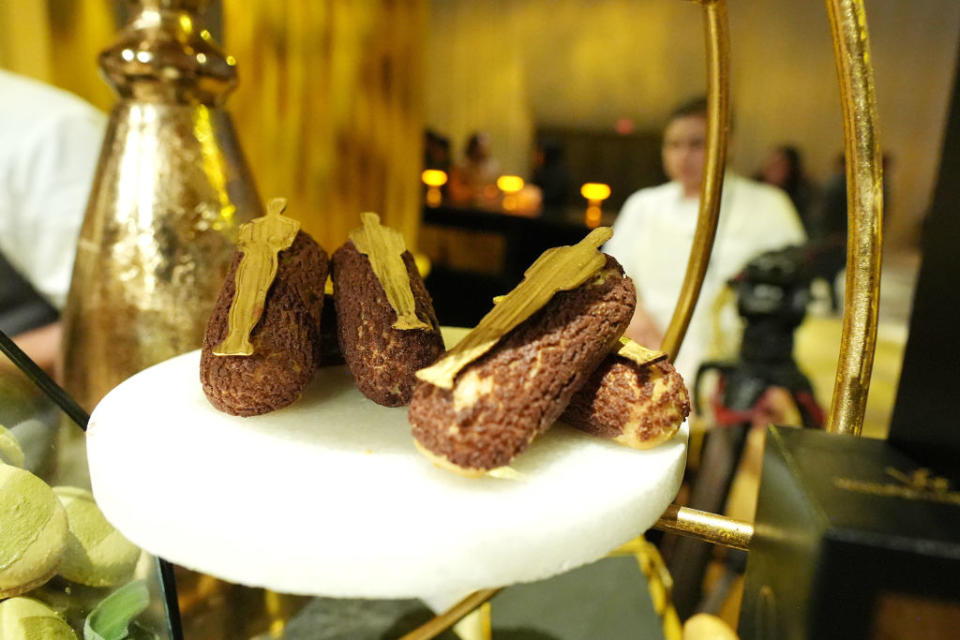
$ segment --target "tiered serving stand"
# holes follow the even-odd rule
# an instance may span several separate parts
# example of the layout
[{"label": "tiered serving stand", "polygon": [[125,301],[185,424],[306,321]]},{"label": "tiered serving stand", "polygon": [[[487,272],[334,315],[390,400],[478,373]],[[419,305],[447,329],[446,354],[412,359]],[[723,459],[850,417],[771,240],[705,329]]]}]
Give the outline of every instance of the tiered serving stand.
[{"label": "tiered serving stand", "polygon": [[[359,395],[344,367],[324,369],[298,404],[266,416],[244,419],[219,414],[208,405],[198,383],[198,355],[195,351],[155,366],[129,379],[107,395],[93,413],[87,437],[93,491],[106,516],[130,539],[156,555],[228,580],[292,593],[368,597],[421,596],[446,611],[405,638],[409,640],[433,638],[508,584],[539,579],[603,557],[651,526],[749,550],[752,525],[671,504],[685,464],[686,428],[667,444],[650,451],[625,450],[558,425],[506,470],[482,479],[465,479],[434,468],[412,448],[405,410],[380,408]],[[881,170],[872,69],[862,0],[827,0],[842,98],[850,217],[846,295],[841,351],[827,431],[860,435],[875,345],[880,266]],[[699,219],[682,292],[662,347],[673,359],[681,346],[706,271],[716,228],[725,161],[729,95],[729,48],[725,0],[700,0],[704,14],[708,77],[708,148]],[[4,336],[0,346],[83,427],[84,413]],[[175,597],[168,597],[171,618],[177,618]],[[463,333],[447,329],[448,343]],[[164,564],[163,577],[170,586],[172,577]]]}]

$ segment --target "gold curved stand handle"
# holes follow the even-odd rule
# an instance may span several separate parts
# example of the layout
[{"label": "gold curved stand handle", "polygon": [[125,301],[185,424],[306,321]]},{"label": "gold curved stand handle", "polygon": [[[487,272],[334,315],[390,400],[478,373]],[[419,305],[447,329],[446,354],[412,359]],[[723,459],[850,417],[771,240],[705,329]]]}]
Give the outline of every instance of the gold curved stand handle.
[{"label": "gold curved stand handle", "polygon": [[842,102],[846,165],[847,199],[849,211],[844,311],[839,360],[827,428],[831,432],[859,435],[862,428],[876,344],[881,264],[882,173],[881,153],[877,132],[877,115],[873,73],[863,0],[827,0]]},{"label": "gold curved stand handle", "polygon": [[711,255],[718,221],[726,157],[729,126],[729,31],[726,6],[726,0],[700,0],[703,10],[706,47],[707,79],[707,143],[705,164],[700,196],[698,220],[680,295],[660,349],[668,354],[671,362],[675,360],[687,330],[700,293]]}]

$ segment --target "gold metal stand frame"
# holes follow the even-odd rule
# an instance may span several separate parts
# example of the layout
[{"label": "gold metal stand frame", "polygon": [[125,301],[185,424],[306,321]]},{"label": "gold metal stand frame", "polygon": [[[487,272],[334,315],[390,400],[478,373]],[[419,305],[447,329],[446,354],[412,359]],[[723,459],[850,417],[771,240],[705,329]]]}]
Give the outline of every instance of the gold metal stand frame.
[{"label": "gold metal stand frame", "polygon": [[882,170],[881,153],[878,139],[876,100],[865,11],[862,0],[827,0],[833,39],[835,60],[841,93],[845,145],[847,196],[849,207],[846,285],[840,353],[827,429],[831,432],[859,435],[862,428],[876,343],[881,264]]},{"label": "gold metal stand frame", "polygon": [[[847,193],[850,206],[845,303],[839,362],[827,428],[830,432],[860,435],[875,350],[881,262],[882,179],[873,73],[863,0],[826,0],[831,26],[837,71],[841,90],[847,170]],[[704,13],[708,77],[708,143],[698,222],[682,290],[662,347],[673,361],[678,353],[691,318],[707,268],[717,225],[726,153],[729,105],[729,41],[725,0],[700,0]],[[655,528],[747,551],[753,535],[753,524],[672,504],[656,524]],[[402,640],[430,640],[499,592],[491,589],[475,592],[422,627],[404,636]],[[614,554],[631,553],[639,538],[622,546]]]},{"label": "gold metal stand frame", "polygon": [[680,296],[660,348],[668,354],[671,362],[675,360],[683,341],[699,296],[712,252],[718,220],[726,159],[729,124],[729,56],[729,31],[726,6],[726,0],[702,0],[706,46],[707,78],[707,144],[704,175],[701,185],[698,220]]}]

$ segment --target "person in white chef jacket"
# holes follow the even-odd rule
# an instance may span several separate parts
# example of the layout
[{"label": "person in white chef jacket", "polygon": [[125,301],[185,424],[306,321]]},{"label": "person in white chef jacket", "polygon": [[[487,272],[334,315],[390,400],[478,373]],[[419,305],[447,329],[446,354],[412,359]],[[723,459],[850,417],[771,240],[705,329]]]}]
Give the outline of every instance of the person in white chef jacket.
[{"label": "person in white chef jacket", "polygon": [[[0,287],[0,328],[14,335],[18,344],[42,366],[51,370],[59,348],[59,325],[54,319],[65,303],[74,261],[76,245],[106,126],[105,115],[79,98],[67,92],[0,69],[0,238],[0,253],[7,263]],[[31,326],[35,314],[24,314],[23,309],[38,302],[27,299],[37,295],[53,309],[44,317],[42,326]],[[32,287],[33,292],[20,282],[21,278]]]},{"label": "person in white chef jacket", "polygon": [[[662,158],[664,170],[670,181],[662,185],[638,190],[626,200],[614,225],[614,234],[603,250],[616,258],[636,285],[639,305],[626,335],[649,347],[660,345],[678,299],[697,221],[700,189],[705,161],[707,115],[705,99],[699,98],[678,107],[669,117],[663,135]],[[787,195],[777,188],[749,180],[726,170],[716,240],[704,284],[685,339],[675,364],[688,386],[692,386],[697,367],[709,354],[709,347],[715,339],[712,309],[727,280],[738,274],[748,261],[763,252],[806,242],[799,217]]]}]

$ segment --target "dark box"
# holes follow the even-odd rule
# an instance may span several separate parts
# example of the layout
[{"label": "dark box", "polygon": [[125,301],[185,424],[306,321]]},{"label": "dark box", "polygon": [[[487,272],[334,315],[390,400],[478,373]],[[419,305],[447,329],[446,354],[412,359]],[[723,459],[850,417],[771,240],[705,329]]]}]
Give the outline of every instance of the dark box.
[{"label": "dark box", "polygon": [[767,438],[753,541],[750,548],[739,628],[742,640],[783,640],[804,638],[883,639],[905,638],[925,640],[960,637],[960,465],[932,469],[884,441],[791,428],[771,427]]}]

